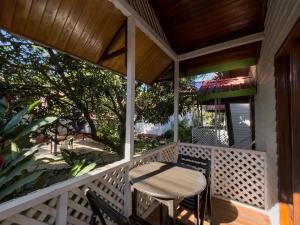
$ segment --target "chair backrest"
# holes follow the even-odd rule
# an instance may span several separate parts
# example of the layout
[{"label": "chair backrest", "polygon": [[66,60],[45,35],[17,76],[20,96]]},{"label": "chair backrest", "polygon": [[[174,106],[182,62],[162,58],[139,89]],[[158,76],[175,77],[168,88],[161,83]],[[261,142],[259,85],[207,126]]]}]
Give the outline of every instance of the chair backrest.
[{"label": "chair backrest", "polygon": [[181,154],[180,155],[179,153],[177,162],[180,164],[190,166],[196,169],[197,170],[201,171],[205,175],[206,179],[209,179],[210,175],[210,164],[211,166],[210,160],[201,158],[202,157],[194,157]]},{"label": "chair backrest", "polygon": [[[109,205],[102,199],[96,195],[96,193],[90,190],[86,190],[85,193],[86,196],[90,204],[91,208],[93,212],[93,216],[98,216],[101,224],[103,225],[107,225],[105,220],[104,217],[105,216],[106,216],[111,220],[120,225],[127,225],[128,223],[128,221],[126,217],[121,214]],[[95,222],[93,223],[92,222],[89,224],[96,224]],[[94,219],[95,221],[95,218],[91,218]]]}]

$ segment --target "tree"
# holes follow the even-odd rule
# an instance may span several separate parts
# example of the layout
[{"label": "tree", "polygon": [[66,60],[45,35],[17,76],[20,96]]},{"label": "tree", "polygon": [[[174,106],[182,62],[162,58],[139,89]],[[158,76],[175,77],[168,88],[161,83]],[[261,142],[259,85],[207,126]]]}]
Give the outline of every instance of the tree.
[{"label": "tree", "polygon": [[[40,98],[44,98],[44,108],[34,117],[55,116],[59,116],[59,121],[66,120],[71,122],[66,127],[72,126],[73,130],[80,130],[82,125],[87,122],[91,131],[91,138],[96,141],[104,144],[122,156],[125,139],[126,111],[126,79],[113,73],[86,62],[61,53],[50,48],[45,48],[26,40],[22,40],[13,36],[6,32],[0,31],[0,83],[1,93],[13,95],[16,103],[21,105],[33,99]],[[155,123],[164,123],[168,121],[169,116],[173,114],[173,105],[172,82],[165,82],[149,86],[139,83],[136,84],[136,120],[144,119],[145,121]],[[183,112],[188,105],[182,104],[180,110]]]}]

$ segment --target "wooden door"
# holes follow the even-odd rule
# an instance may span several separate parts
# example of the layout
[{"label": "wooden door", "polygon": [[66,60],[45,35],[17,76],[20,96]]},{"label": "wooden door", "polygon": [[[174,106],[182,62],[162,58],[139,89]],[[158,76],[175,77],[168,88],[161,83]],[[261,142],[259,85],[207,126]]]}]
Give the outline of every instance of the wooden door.
[{"label": "wooden door", "polygon": [[275,62],[276,90],[276,109],[277,131],[278,161],[278,182],[280,209],[280,219],[282,225],[300,225],[300,21],[295,27],[277,54]]}]

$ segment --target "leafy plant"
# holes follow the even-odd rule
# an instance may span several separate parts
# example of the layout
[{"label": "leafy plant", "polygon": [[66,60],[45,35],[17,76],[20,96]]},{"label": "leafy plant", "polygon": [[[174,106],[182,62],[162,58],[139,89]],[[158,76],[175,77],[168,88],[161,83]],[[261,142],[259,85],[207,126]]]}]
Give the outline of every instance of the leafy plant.
[{"label": "leafy plant", "polygon": [[6,157],[6,162],[3,169],[0,173],[0,200],[6,199],[7,200],[19,195],[20,193],[25,191],[29,189],[32,184],[43,174],[44,170],[34,170],[38,164],[38,160],[35,159],[35,155],[38,150],[35,147],[29,150],[24,150],[20,153],[17,153],[17,155],[14,159],[10,157]]},{"label": "leafy plant", "polygon": [[[179,127],[178,131],[179,135],[179,140],[182,142],[191,142],[192,136],[192,128],[193,127],[189,126],[188,120],[184,119],[185,120],[179,121]],[[169,130],[165,132],[164,137],[169,140],[173,140],[173,136],[174,134],[173,130]]]},{"label": "leafy plant", "polygon": [[13,158],[17,156],[16,153],[22,151],[22,146],[19,145],[25,137],[29,134],[33,132],[46,125],[50,124],[56,120],[56,117],[47,117],[43,119],[39,119],[31,122],[27,124],[22,123],[24,119],[25,115],[27,115],[42,102],[36,101],[29,105],[25,107],[20,111],[11,116],[10,115],[9,104],[6,97],[2,97],[0,101],[0,140],[1,152],[8,146],[8,152],[11,152]]},{"label": "leafy plant", "polygon": [[[26,149],[20,144],[20,140],[25,138],[26,139],[28,135],[42,127],[55,121],[56,117],[48,117],[44,119],[36,120],[29,123],[23,123],[25,116],[41,103],[37,101],[28,106],[24,107],[21,111],[12,114],[9,103],[4,96],[0,101],[0,144],[1,150],[6,154],[1,155],[2,163],[0,167],[0,200],[7,200],[20,195],[22,193],[27,193],[38,179],[44,172],[43,170],[36,169],[41,162],[41,159],[36,159],[35,155],[38,151],[38,146]],[[2,150],[6,148],[6,152]]]},{"label": "leafy plant", "polygon": [[62,148],[61,153],[65,162],[73,168],[67,173],[66,177],[70,178],[71,177],[75,177],[80,176],[92,170],[96,167],[96,162],[90,163],[85,159],[84,160],[84,155],[77,155],[75,152],[63,149]]}]

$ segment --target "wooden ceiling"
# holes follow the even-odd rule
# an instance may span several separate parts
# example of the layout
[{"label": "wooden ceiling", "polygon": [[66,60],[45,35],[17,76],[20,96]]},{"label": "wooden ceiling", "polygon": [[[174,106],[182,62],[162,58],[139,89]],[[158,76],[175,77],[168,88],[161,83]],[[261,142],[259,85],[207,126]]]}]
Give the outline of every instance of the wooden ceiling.
[{"label": "wooden ceiling", "polygon": [[149,0],[150,3],[154,9],[160,21],[162,27],[173,49],[179,54],[237,38],[257,32],[263,31],[263,27],[265,15],[267,0],[175,0]]},{"label": "wooden ceiling", "polygon": [[[0,28],[85,60],[102,67],[107,68],[121,74],[126,75],[126,17],[108,0],[0,0]],[[266,0],[165,0],[149,0],[156,13],[172,47],[178,54],[210,45],[226,41],[263,30],[266,4]],[[173,63],[171,58],[166,55],[160,48],[141,31],[137,28],[136,37],[136,79],[150,84],[158,80],[160,76],[165,74]],[[246,58],[257,58],[260,44],[255,43],[180,62],[181,71],[193,74],[200,71],[199,69],[219,63],[223,63]]]},{"label": "wooden ceiling", "polygon": [[188,75],[195,75],[203,73],[212,72],[217,72],[234,70],[236,69],[249,68],[249,66],[256,64],[258,56],[259,56],[260,42],[249,44],[229,49],[198,57],[183,61],[180,62],[180,69],[183,74]]},{"label": "wooden ceiling", "polygon": [[[124,75],[126,74],[126,46],[125,42],[126,18],[110,1],[106,0],[4,0],[0,0],[0,28],[53,48],[103,67],[110,69]],[[153,83],[161,73],[172,64],[172,60],[142,32],[137,29],[136,38],[136,53],[137,57],[136,68],[136,79],[148,83]]]}]

